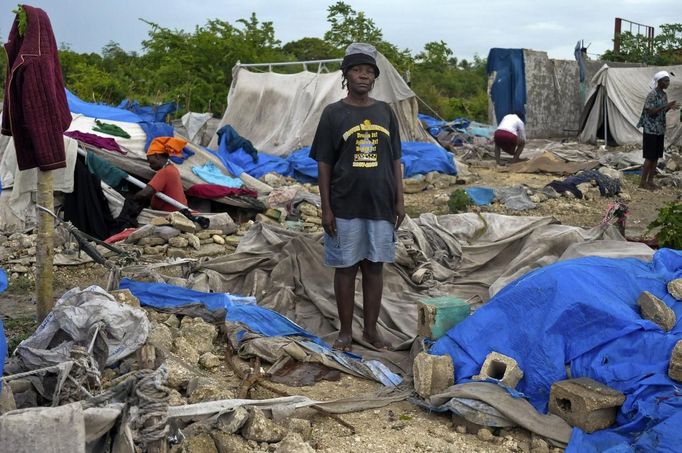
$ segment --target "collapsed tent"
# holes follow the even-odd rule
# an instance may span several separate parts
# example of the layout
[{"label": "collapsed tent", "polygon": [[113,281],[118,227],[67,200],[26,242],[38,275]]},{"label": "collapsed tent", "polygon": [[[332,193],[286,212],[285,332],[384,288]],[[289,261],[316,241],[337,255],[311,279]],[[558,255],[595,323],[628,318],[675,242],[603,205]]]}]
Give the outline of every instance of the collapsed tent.
[{"label": "collapsed tent", "polygon": [[[249,65],[237,65],[233,70],[233,78],[228,95],[228,106],[218,128],[229,124],[237,130],[241,136],[248,138],[258,150],[274,156],[286,156],[298,149],[311,145],[320,117],[325,106],[346,96],[346,92],[341,86],[341,70],[329,73],[304,71],[294,74],[280,74],[272,72],[253,72],[248,69]],[[371,96],[390,104],[399,120],[401,140],[416,141],[433,142],[417,119],[418,110],[416,96],[388,60],[383,55],[377,54],[377,61],[381,74],[377,79]],[[214,149],[218,147],[218,140],[215,136],[209,146]]]},{"label": "collapsed tent", "polygon": [[430,353],[440,355],[449,354],[453,359],[458,383],[467,382],[480,370],[487,354],[494,350],[516,360],[525,375],[516,388],[541,412],[546,412],[551,384],[572,377],[590,377],[625,394],[626,400],[619,412],[615,427],[590,434],[574,427],[568,452],[631,451],[677,451],[681,439],[678,428],[682,415],[682,402],[677,385],[667,374],[672,347],[682,338],[682,324],[678,323],[670,332],[663,331],[660,326],[641,317],[637,299],[642,291],[647,291],[659,298],[674,311],[678,320],[682,314],[682,307],[668,292],[666,286],[669,281],[682,276],[682,252],[664,249],[656,252],[651,262],[628,258],[587,257],[560,262],[531,272],[510,283],[470,317],[453,328],[433,345]]},{"label": "collapsed tent", "polygon": [[[609,144],[622,145],[634,143],[642,144],[642,132],[637,126],[646,97],[651,90],[650,82],[657,71],[665,70],[672,74],[682,74],[682,66],[623,68],[611,67],[605,64],[591,80],[592,87],[580,118],[580,141],[595,143],[597,139],[605,139]],[[665,135],[666,145],[682,145],[682,127],[679,110],[670,110],[666,117],[667,130]],[[670,85],[666,92],[670,100],[682,100],[682,79],[672,75]]]}]

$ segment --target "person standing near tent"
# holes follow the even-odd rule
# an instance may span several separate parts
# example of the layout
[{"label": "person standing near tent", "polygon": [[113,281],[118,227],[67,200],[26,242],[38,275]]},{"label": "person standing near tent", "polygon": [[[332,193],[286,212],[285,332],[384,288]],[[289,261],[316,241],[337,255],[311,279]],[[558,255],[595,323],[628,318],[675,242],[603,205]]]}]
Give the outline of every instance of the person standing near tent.
[{"label": "person standing near tent", "polygon": [[644,105],[637,127],[643,127],[643,156],[645,160],[642,166],[639,188],[654,190],[659,189],[653,182],[658,161],[663,156],[666,125],[666,113],[670,110],[679,108],[677,101],[668,102],[667,95],[664,90],[670,86],[670,74],[665,71],[659,71],[654,76],[650,84],[651,90],[647,96]]},{"label": "person standing near tent", "polygon": [[395,233],[405,216],[402,188],[401,145],[397,118],[387,103],[373,99],[369,95],[380,72],[376,62],[376,49],[369,44],[353,43],[347,49],[341,66],[343,78],[341,86],[347,88],[347,97],[327,106],[322,113],[312,146],[310,156],[318,162],[323,227],[324,231],[325,265],[335,268],[334,287],[340,324],[340,330],[333,348],[350,352],[352,345],[352,327],[354,307],[355,281],[358,269],[362,272],[363,311],[364,325],[362,339],[377,349],[389,349],[377,329],[383,289],[383,263],[395,262]]},{"label": "person standing near tent", "polygon": [[494,134],[495,153],[495,157],[497,165],[501,165],[500,156],[502,150],[513,156],[512,163],[518,162],[521,154],[525,146],[526,140],[524,121],[522,120],[523,114],[519,112],[505,115],[500,122]]},{"label": "person standing near tent", "polygon": [[135,195],[134,200],[139,203],[145,205],[149,204],[152,209],[171,212],[179,210],[178,208],[154,196],[155,193],[161,192],[186,206],[187,206],[187,200],[184,192],[180,175],[178,170],[169,159],[170,155],[177,156],[181,156],[186,142],[182,140],[170,137],[158,137],[151,142],[147,152],[147,160],[150,166],[156,173],[144,189],[141,190]]}]

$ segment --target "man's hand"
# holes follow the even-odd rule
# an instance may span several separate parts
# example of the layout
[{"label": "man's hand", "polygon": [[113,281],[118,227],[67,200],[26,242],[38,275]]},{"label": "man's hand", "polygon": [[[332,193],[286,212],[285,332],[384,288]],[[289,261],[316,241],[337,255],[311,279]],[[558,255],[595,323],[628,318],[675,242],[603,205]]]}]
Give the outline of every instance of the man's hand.
[{"label": "man's hand", "polygon": [[405,213],[404,204],[402,203],[396,203],[395,210],[396,214],[396,218],[394,227],[396,232],[402,223],[405,217]]},{"label": "man's hand", "polygon": [[336,228],[335,217],[332,211],[330,209],[326,210],[322,210],[322,225],[324,230],[328,235],[332,237],[336,235]]},{"label": "man's hand", "polygon": [[679,108],[680,106],[678,102],[676,101],[672,101],[667,104],[667,109],[670,110],[674,110]]}]

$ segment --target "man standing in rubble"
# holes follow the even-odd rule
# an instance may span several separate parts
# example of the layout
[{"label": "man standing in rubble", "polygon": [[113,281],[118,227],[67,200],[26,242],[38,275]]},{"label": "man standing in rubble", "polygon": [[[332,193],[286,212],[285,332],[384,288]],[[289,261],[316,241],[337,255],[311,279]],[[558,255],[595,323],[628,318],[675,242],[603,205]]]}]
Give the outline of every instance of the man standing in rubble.
[{"label": "man standing in rubble", "polygon": [[319,182],[324,232],[325,265],[335,268],[334,288],[340,323],[339,335],[333,345],[336,350],[350,351],[352,346],[352,326],[355,301],[355,281],[358,269],[362,272],[363,312],[363,341],[378,349],[388,348],[377,328],[383,289],[383,263],[395,262],[395,233],[405,216],[402,188],[401,147],[398,121],[390,106],[368,96],[380,72],[376,62],[376,49],[369,44],[353,43],[347,49],[341,66],[343,77],[341,86],[347,89],[348,96],[324,108],[309,155],[318,162]]},{"label": "man standing in rubble", "polygon": [[642,166],[639,187],[650,190],[659,189],[653,182],[658,161],[663,155],[666,124],[666,113],[670,110],[679,108],[677,101],[668,102],[667,95],[664,91],[670,84],[670,74],[665,71],[659,71],[654,76],[650,84],[651,91],[647,96],[637,127],[643,127],[643,156],[645,160]]},{"label": "man standing in rubble", "polygon": [[518,162],[521,154],[525,146],[526,140],[524,121],[522,120],[523,115],[521,112],[505,115],[500,122],[494,134],[495,154],[496,164],[501,165],[500,155],[502,150],[513,156],[512,163]]}]

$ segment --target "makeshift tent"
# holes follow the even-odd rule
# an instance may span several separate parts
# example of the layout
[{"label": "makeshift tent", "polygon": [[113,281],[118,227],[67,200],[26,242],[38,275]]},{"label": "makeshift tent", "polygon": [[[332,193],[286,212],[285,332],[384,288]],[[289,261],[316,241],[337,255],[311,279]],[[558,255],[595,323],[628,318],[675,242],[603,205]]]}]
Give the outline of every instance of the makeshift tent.
[{"label": "makeshift tent", "polygon": [[[252,142],[256,149],[275,156],[286,156],[298,149],[311,145],[322,112],[325,106],[344,97],[347,93],[341,86],[341,70],[323,74],[321,63],[317,72],[304,71],[294,74],[280,74],[272,72],[252,72],[247,65],[237,65],[233,69],[233,80],[228,93],[228,106],[218,128],[230,124],[239,134]],[[400,126],[401,139],[405,141],[415,141],[434,142],[417,119],[418,108],[416,96],[387,59],[379,53],[376,60],[381,73],[370,96],[390,104],[397,116]],[[218,146],[218,140],[215,136],[209,146],[215,150]],[[329,63],[336,63],[342,60],[324,60]]]},{"label": "makeshift tent", "polygon": [[[594,143],[598,139],[603,139],[616,145],[632,144],[642,144],[642,131],[637,126],[647,94],[651,91],[650,82],[657,71],[665,70],[677,76],[671,76],[671,84],[667,90],[668,100],[682,100],[682,65],[663,67],[614,68],[604,64],[591,81],[592,87],[580,118],[580,141]],[[679,110],[670,110],[666,116],[667,128],[665,137],[667,145],[682,145],[682,129]]]}]

